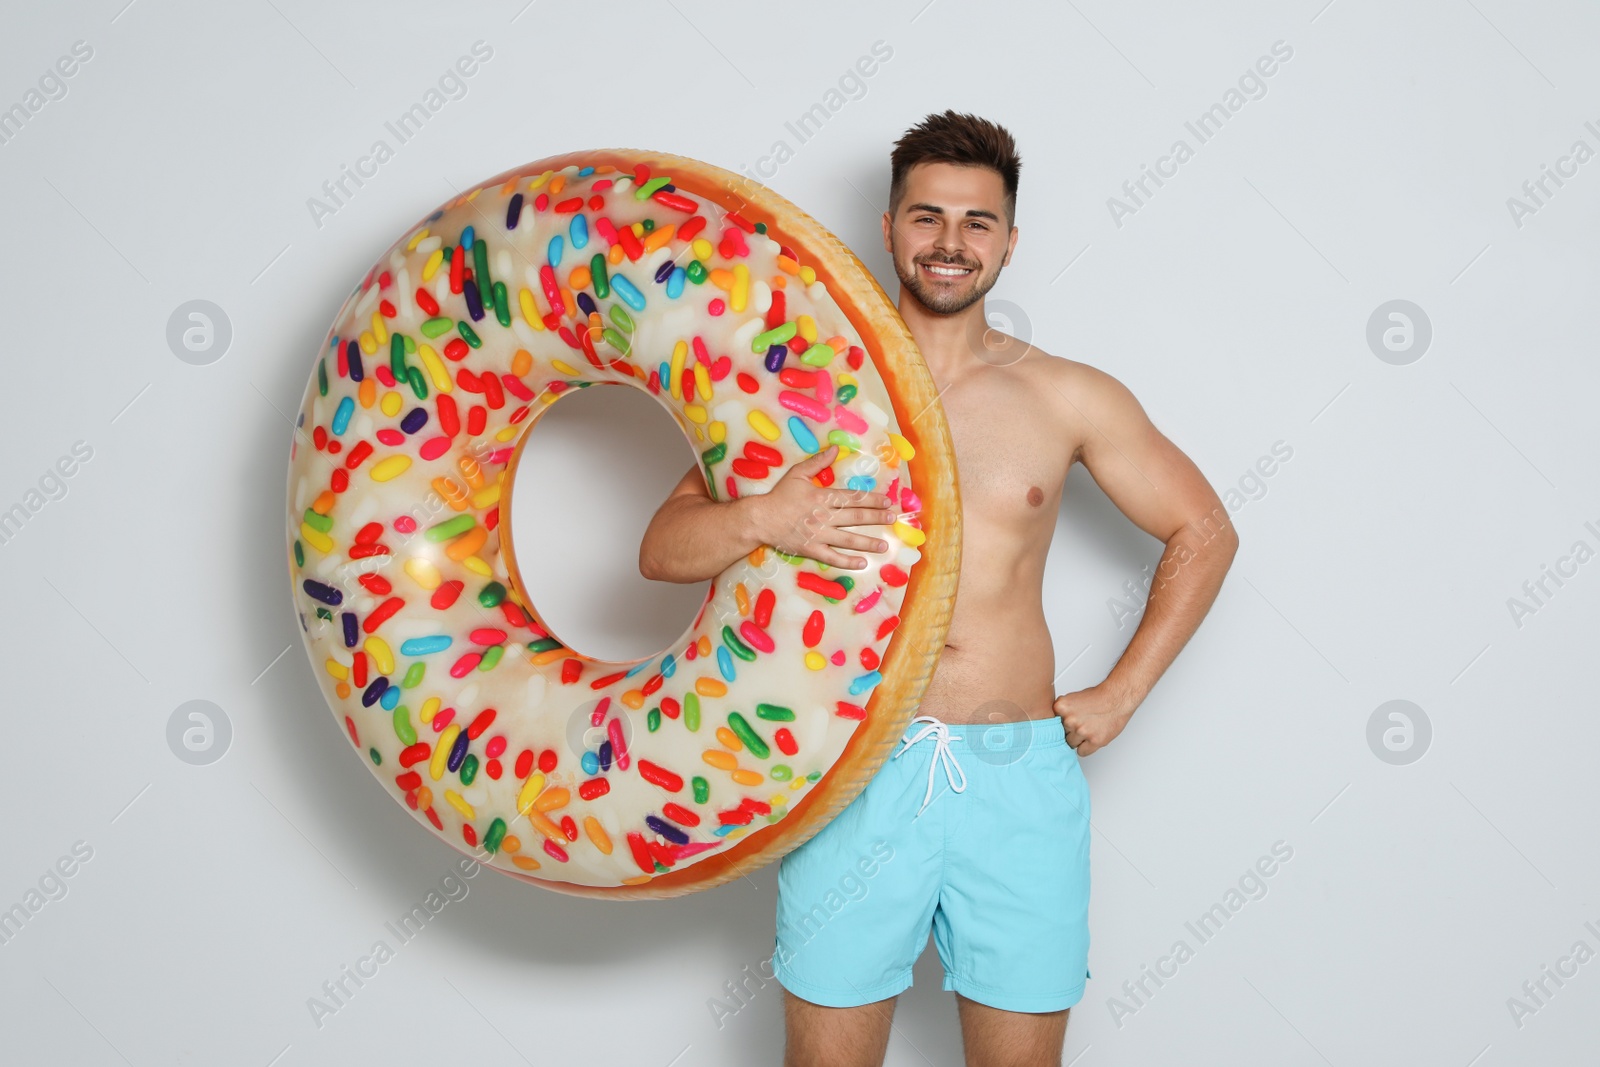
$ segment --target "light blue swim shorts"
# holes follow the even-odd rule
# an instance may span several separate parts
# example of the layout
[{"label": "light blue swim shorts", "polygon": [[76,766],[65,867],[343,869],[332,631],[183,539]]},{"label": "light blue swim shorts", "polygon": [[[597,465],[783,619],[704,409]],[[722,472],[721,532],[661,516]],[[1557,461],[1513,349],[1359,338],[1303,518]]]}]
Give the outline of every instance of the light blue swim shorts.
[{"label": "light blue swim shorts", "polygon": [[1090,838],[1088,785],[1058,716],[1043,719],[983,724],[948,724],[930,715],[912,719],[899,746],[849,806],[780,862],[773,969],[781,985],[805,1000],[831,1007],[857,1006],[894,996],[912,985],[913,965],[926,946],[930,926],[944,970],[943,988],[999,1009],[1043,1013],[1071,1007],[1084,996],[1087,968]]}]

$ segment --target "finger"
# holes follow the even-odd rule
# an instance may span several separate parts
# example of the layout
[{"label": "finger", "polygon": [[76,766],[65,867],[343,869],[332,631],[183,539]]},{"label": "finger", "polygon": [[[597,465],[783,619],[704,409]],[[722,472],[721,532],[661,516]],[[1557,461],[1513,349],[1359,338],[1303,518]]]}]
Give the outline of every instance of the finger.
[{"label": "finger", "polygon": [[839,448],[838,444],[831,444],[826,448],[811,455],[795,464],[790,470],[801,469],[808,474],[832,462]]},{"label": "finger", "polygon": [[843,527],[852,526],[893,525],[897,520],[896,514],[891,510],[881,510],[862,508],[846,508],[836,512],[832,521],[833,525]]},{"label": "finger", "polygon": [[853,549],[864,552],[879,552],[886,551],[888,546],[885,540],[862,534],[857,534],[836,528],[828,538],[826,543],[832,547]]}]

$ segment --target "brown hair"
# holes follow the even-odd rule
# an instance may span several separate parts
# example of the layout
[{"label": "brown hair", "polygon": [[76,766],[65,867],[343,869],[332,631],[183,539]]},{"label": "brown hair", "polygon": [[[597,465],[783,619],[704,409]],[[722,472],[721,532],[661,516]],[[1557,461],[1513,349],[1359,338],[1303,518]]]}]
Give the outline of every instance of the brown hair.
[{"label": "brown hair", "polygon": [[1021,161],[1012,136],[1004,127],[976,116],[948,109],[941,114],[930,114],[920,123],[910,128],[896,143],[891,155],[890,213],[895,212],[904,193],[906,179],[911,167],[918,163],[945,162],[959,165],[988,167],[998,172],[1003,180],[1008,228],[1014,224],[1016,195]]}]

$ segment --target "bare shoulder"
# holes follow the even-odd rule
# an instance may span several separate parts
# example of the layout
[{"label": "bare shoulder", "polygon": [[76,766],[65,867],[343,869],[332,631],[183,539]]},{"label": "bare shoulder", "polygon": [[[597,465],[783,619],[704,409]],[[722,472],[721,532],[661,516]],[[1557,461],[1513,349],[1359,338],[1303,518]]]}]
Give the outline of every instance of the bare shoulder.
[{"label": "bare shoulder", "polygon": [[1114,376],[1088,363],[1050,354],[1034,346],[1028,357],[1048,399],[1058,406],[1065,434],[1071,448],[1072,462],[1080,462],[1085,443],[1094,434],[1105,426],[1143,417],[1143,410],[1130,390]]}]

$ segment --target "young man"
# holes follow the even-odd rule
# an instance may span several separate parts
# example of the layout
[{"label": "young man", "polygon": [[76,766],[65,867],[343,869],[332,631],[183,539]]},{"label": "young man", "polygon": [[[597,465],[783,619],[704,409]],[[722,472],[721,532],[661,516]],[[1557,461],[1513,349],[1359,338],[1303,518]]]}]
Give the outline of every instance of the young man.
[{"label": "young man", "polygon": [[[1088,365],[1054,356],[987,326],[983,301],[1016,247],[1015,211],[1020,159],[1004,127],[948,110],[912,127],[894,146],[883,237],[901,284],[897,303],[936,385],[955,447],[963,526],[962,568],[947,643],[902,745],[848,807],[780,863],[774,971],[785,989],[786,1067],[881,1065],[896,1004],[932,931],[945,973],[943,988],[955,991],[968,1065],[1060,1064],[1068,1009],[1082,998],[1087,977],[1090,795],[1078,761],[1113,740],[1207,614],[1239,543],[1216,494],[1192,462],[1152,425],[1139,403],[1117,379]],[[1166,544],[1145,612],[1123,655],[1101,684],[1057,696],[1055,662],[1042,604],[1042,578],[1067,472],[1079,461],[1132,523]],[[693,467],[654,518],[641,547],[641,572],[662,580],[701,581],[761,543],[846,568],[866,566],[846,549],[881,550],[882,541],[862,529],[894,521],[885,494],[820,488],[810,479],[837,454],[833,448],[795,464],[768,493],[713,503]],[[865,894],[832,914],[818,902],[869,851],[882,860]],[[940,768],[948,786],[933,793]]]}]

